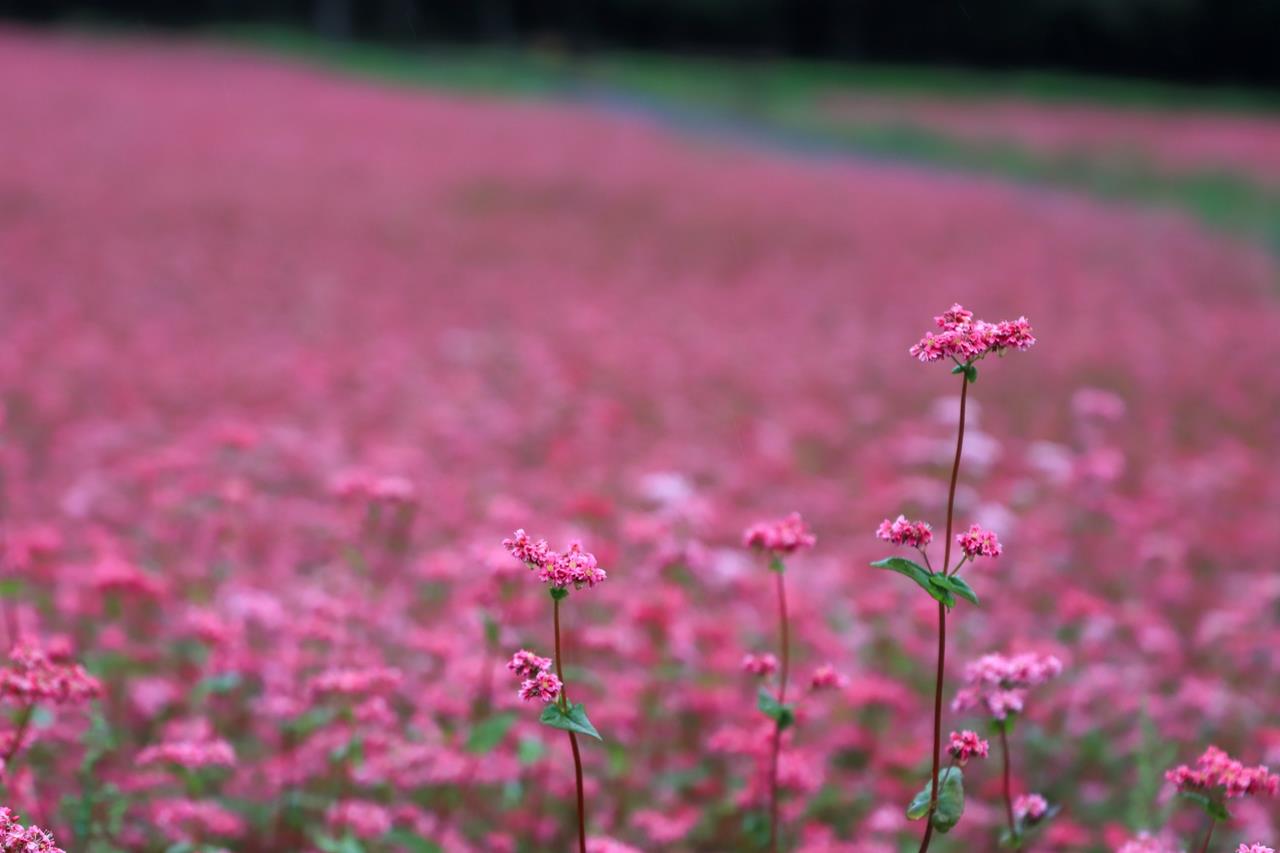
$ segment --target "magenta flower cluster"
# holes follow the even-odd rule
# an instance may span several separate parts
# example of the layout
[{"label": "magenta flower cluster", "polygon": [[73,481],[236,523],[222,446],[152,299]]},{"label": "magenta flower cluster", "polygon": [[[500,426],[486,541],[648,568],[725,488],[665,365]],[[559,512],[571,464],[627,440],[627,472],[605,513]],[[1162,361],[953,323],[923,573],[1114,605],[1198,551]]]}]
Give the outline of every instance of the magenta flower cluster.
[{"label": "magenta flower cluster", "polygon": [[972,757],[986,758],[989,754],[989,741],[980,738],[978,734],[971,730],[964,730],[959,732],[954,731],[950,732],[950,745],[949,750],[951,755],[959,766],[964,767]]},{"label": "magenta flower cluster", "polygon": [[1030,688],[1044,683],[1062,672],[1062,662],[1055,656],[1029,653],[1007,656],[992,652],[972,662],[966,667],[965,678],[966,685],[957,694],[951,706],[953,710],[958,711],[980,708],[995,719],[1005,719],[1009,713],[1019,713],[1023,710],[1026,693]]},{"label": "magenta flower cluster", "polygon": [[526,701],[538,700],[548,704],[559,700],[563,687],[561,680],[551,669],[553,663],[551,659],[541,657],[527,650],[517,651],[507,664],[507,669],[518,677],[523,679],[517,694],[520,699]]},{"label": "magenta flower cluster", "polygon": [[779,556],[814,547],[816,539],[798,512],[794,512],[781,519],[761,522],[752,525],[744,532],[743,541],[747,547],[768,551]]},{"label": "magenta flower cluster", "polygon": [[1273,796],[1280,792],[1280,775],[1269,772],[1268,767],[1260,765],[1249,767],[1229,756],[1226,752],[1215,746],[1209,746],[1193,767],[1183,764],[1166,772],[1165,778],[1180,791],[1203,792],[1218,789],[1225,797],[1232,798],[1261,794]]},{"label": "magenta flower cluster", "polygon": [[607,579],[607,572],[598,565],[597,557],[583,549],[580,542],[572,541],[564,552],[560,553],[550,549],[545,539],[534,540],[522,529],[517,529],[511,538],[504,539],[502,543],[509,553],[538,574],[538,579],[554,589],[566,589],[571,586],[579,590],[584,587],[593,588]]},{"label": "magenta flower cluster", "polygon": [[974,523],[968,530],[957,535],[956,540],[964,555],[972,560],[978,557],[998,557],[1002,552],[1002,546],[995,532],[982,528],[981,525]]},{"label": "magenta flower cluster", "polygon": [[8,807],[0,807],[0,853],[66,853],[55,845],[52,834],[34,825],[23,826]]},{"label": "magenta flower cluster", "polygon": [[1013,802],[1013,811],[1016,818],[1027,823],[1033,824],[1046,816],[1049,810],[1049,804],[1043,796],[1035,793],[1019,795]]},{"label": "magenta flower cluster", "polygon": [[1036,340],[1025,317],[993,323],[974,319],[973,313],[958,304],[934,319],[941,332],[929,332],[916,344],[910,348],[910,354],[923,362],[931,362],[947,358],[967,364],[993,353],[999,354],[1009,350],[1025,351],[1035,344]]},{"label": "magenta flower cluster", "polygon": [[894,520],[885,519],[877,529],[876,534],[877,538],[897,545],[905,545],[918,548],[922,548],[931,542],[933,536],[931,527],[928,523],[921,521],[911,521],[901,514]]}]

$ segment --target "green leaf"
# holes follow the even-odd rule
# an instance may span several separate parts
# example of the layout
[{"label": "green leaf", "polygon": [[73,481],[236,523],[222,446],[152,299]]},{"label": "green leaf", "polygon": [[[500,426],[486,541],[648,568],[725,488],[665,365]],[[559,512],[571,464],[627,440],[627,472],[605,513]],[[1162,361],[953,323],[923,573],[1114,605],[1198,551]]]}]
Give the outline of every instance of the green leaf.
[{"label": "green leaf", "polygon": [[956,603],[953,593],[944,576],[939,574],[929,576],[927,590],[931,596],[943,604],[949,609],[954,607]]},{"label": "green leaf", "polygon": [[536,763],[547,752],[546,747],[541,740],[526,737],[520,740],[517,749],[518,758],[521,765],[526,766]]},{"label": "green leaf", "polygon": [[770,570],[780,573],[785,573],[785,565],[781,557],[775,555],[770,558],[769,566]]},{"label": "green leaf", "polygon": [[931,576],[931,582],[936,585],[944,587],[949,591],[975,605],[980,603],[974,590],[961,578],[957,576],[946,576],[938,574]]},{"label": "green leaf", "polygon": [[22,591],[22,581],[18,578],[9,577],[9,578],[0,579],[0,598],[15,598],[19,597]]},{"label": "green leaf", "polygon": [[509,712],[505,712],[486,718],[474,726],[469,734],[466,744],[466,749],[471,752],[482,754],[490,752],[502,742],[516,720],[516,714]]},{"label": "green leaf", "polygon": [[993,718],[990,722],[990,729],[992,733],[998,735],[1002,733],[1009,734],[1013,732],[1016,725],[1017,717],[1016,713],[1008,712],[1004,719]]},{"label": "green leaf", "polygon": [[442,853],[442,848],[436,843],[420,837],[406,828],[394,828],[382,837],[385,841],[400,845],[413,853]]},{"label": "green leaf", "polygon": [[365,853],[365,847],[354,836],[346,835],[340,839],[322,834],[316,834],[312,839],[316,847],[324,853]]},{"label": "green leaf", "polygon": [[937,597],[929,584],[929,578],[933,575],[929,570],[910,560],[899,557],[891,557],[870,563],[871,567],[887,569],[903,575],[911,579],[936,598]]},{"label": "green leaf", "polygon": [[780,729],[785,729],[794,723],[795,719],[793,706],[781,704],[773,694],[766,687],[761,687],[758,692],[757,701],[757,708],[777,723]]},{"label": "green leaf", "polygon": [[549,594],[553,600],[558,601],[565,599],[569,595],[569,591],[567,588],[553,587],[549,587]]},{"label": "green leaf", "polygon": [[[939,775],[940,790],[936,808],[931,819],[934,828],[941,833],[946,833],[958,823],[964,811],[963,773],[959,767],[950,767],[942,770]],[[928,815],[933,786],[931,778],[911,801],[907,808],[906,815],[910,820],[918,820]]]},{"label": "green leaf", "polygon": [[588,719],[583,704],[572,704],[567,711],[560,708],[559,704],[548,704],[539,717],[540,722],[551,727],[579,733],[602,740],[601,736]]},{"label": "green leaf", "polygon": [[1178,792],[1183,797],[1199,804],[1206,813],[1216,821],[1227,821],[1231,815],[1223,803],[1200,792],[1190,791]]},{"label": "green leaf", "polygon": [[978,376],[978,372],[975,365],[969,364],[965,373],[968,384],[976,383]]}]

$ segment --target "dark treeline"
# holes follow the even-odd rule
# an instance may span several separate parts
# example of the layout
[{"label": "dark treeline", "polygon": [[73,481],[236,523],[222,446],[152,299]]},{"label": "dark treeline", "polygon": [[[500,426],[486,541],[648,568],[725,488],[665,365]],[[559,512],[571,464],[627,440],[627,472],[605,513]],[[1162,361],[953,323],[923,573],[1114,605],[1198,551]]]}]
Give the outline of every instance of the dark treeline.
[{"label": "dark treeline", "polygon": [[46,22],[85,21],[184,27],[223,23],[265,23],[304,26],[331,36],[406,42],[417,40],[561,44],[570,49],[628,48],[956,65],[991,68],[1053,68],[1202,82],[1276,85],[1280,82],[1280,0],[180,0],[0,0],[0,12],[7,17]]}]

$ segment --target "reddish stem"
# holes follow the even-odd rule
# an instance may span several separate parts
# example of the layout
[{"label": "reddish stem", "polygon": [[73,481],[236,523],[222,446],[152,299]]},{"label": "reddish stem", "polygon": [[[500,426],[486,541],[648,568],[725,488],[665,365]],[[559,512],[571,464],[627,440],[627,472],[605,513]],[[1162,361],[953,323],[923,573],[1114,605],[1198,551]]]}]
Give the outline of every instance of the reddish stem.
[{"label": "reddish stem", "polygon": [[1006,815],[1008,823],[1010,838],[1016,841],[1017,837],[1012,799],[1011,788],[1010,753],[1005,722],[1002,720],[1000,728],[1001,742],[1003,757],[1003,792],[1005,804]]},{"label": "reddish stem", "polygon": [[[583,774],[579,746],[575,733],[569,730],[568,734],[574,760],[575,770],[579,853],[586,853],[586,834],[585,803]],[[566,710],[568,706],[567,689],[563,673],[562,662],[560,622],[560,598],[554,597],[553,602],[555,649],[555,663],[558,676],[561,682],[560,707]]]},{"label": "reddish stem", "polygon": [[1209,826],[1200,849],[1200,853],[1207,853],[1209,846],[1217,820],[1211,816]]},{"label": "reddish stem", "polygon": [[[941,745],[941,717],[945,662],[946,606],[939,601],[938,609],[939,619],[938,647],[934,705],[932,773],[932,785],[929,809],[925,817],[926,827],[918,853],[927,853],[933,832],[932,817],[938,803]],[[963,373],[959,375],[962,383],[956,450],[951,475],[948,498],[942,571],[946,572],[950,564],[955,497],[963,444],[968,383],[968,376]]]},{"label": "reddish stem", "polygon": [[[785,592],[784,571],[780,564],[775,568],[781,643],[781,656],[779,704],[785,704],[789,669],[789,626]],[[778,769],[782,731],[782,723],[780,718],[776,721],[772,747],[770,778],[770,850],[777,853],[778,847],[778,816],[779,800]]]}]

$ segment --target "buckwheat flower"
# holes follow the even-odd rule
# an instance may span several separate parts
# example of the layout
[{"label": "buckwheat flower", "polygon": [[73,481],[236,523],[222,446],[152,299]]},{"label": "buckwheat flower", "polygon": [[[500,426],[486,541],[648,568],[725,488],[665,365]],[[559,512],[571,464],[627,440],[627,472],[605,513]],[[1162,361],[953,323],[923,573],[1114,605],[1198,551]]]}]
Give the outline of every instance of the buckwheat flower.
[{"label": "buckwheat flower", "polygon": [[16,817],[8,807],[0,807],[0,853],[66,853],[56,846],[52,834],[34,825],[26,826],[19,823]]},{"label": "buckwheat flower", "polygon": [[995,345],[997,349],[1016,349],[1020,351],[1026,351],[1037,342],[1032,333],[1030,325],[1025,315],[1014,321],[1002,321],[997,325]]},{"label": "buckwheat flower", "polygon": [[773,654],[765,653],[760,655],[746,654],[741,663],[741,669],[747,673],[759,677],[765,677],[771,675],[777,671],[779,666],[778,660]]},{"label": "buckwheat flower", "polygon": [[951,706],[956,712],[980,707],[994,719],[1004,719],[1011,713],[1021,713],[1027,691],[1062,673],[1062,663],[1056,656],[1027,653],[1011,656],[993,653],[981,657],[967,665],[965,673],[965,685],[957,694]]},{"label": "buckwheat flower", "polygon": [[554,562],[556,555],[548,549],[548,545],[545,539],[535,540],[531,539],[524,529],[517,529],[511,538],[504,539],[502,543],[511,555],[525,564],[532,569],[541,569],[550,562]]},{"label": "buckwheat flower", "polygon": [[101,695],[103,686],[81,666],[63,659],[56,659],[41,649],[28,643],[22,643],[11,649],[7,666],[0,670],[0,699],[22,705],[43,701],[55,704],[72,704],[86,702]]},{"label": "buckwheat flower", "polygon": [[382,804],[361,800],[343,800],[330,805],[326,811],[325,818],[328,828],[336,834],[350,833],[354,837],[367,840],[378,838],[386,834],[392,828],[392,818],[390,813]]},{"label": "buckwheat flower", "polygon": [[958,303],[954,303],[951,308],[935,318],[935,322],[939,328],[945,331],[949,331],[972,322],[974,314]]},{"label": "buckwheat flower", "polygon": [[245,826],[243,818],[223,806],[215,800],[194,800],[173,798],[154,801],[150,806],[152,824],[171,840],[192,842],[207,839],[212,836],[237,836],[244,832]]},{"label": "buckwheat flower", "polygon": [[174,741],[151,746],[141,751],[136,758],[136,765],[141,766],[162,763],[188,769],[197,769],[209,767],[233,767],[236,762],[236,756],[230,744],[223,739],[205,741]]},{"label": "buckwheat flower", "polygon": [[848,678],[838,673],[832,664],[828,663],[821,666],[812,673],[810,684],[811,690],[817,690],[841,688],[848,685]]},{"label": "buckwheat flower", "polygon": [[1249,844],[1241,843],[1237,849],[1236,853],[1275,853],[1274,849],[1259,843]]},{"label": "buckwheat flower", "polygon": [[593,588],[607,579],[607,573],[598,566],[597,557],[583,549],[580,542],[573,541],[567,550],[556,559],[553,573],[547,579],[555,586],[567,586],[570,582],[578,589],[584,587]]},{"label": "buckwheat flower", "polygon": [[531,678],[525,680],[521,685],[517,695],[524,701],[540,700],[545,703],[552,703],[559,698],[563,685],[558,676],[551,672],[543,670],[537,673]]},{"label": "buckwheat flower", "polygon": [[901,514],[894,521],[886,519],[881,523],[876,532],[876,538],[898,545],[905,545],[918,548],[922,548],[930,543],[932,539],[932,531],[930,525],[922,521],[911,521]]},{"label": "buckwheat flower", "polygon": [[1219,788],[1226,798],[1234,798],[1259,794],[1275,796],[1280,790],[1280,775],[1270,773],[1267,767],[1261,765],[1249,767],[1231,757],[1224,751],[1214,746],[1209,746],[1196,762],[1195,769],[1183,764],[1166,772],[1165,778],[1181,792],[1191,791],[1196,792]]},{"label": "buckwheat flower", "polygon": [[309,687],[310,693],[314,696],[354,696],[361,697],[392,692],[401,684],[403,678],[399,670],[386,667],[332,669],[322,673],[311,680]]},{"label": "buckwheat flower", "polygon": [[1049,806],[1044,797],[1038,794],[1033,793],[1018,796],[1013,803],[1013,810],[1016,818],[1030,824],[1034,824],[1043,818],[1047,814]]},{"label": "buckwheat flower", "polygon": [[957,535],[956,540],[964,554],[971,559],[983,556],[990,557],[998,557],[1002,552],[1002,546],[994,532],[983,529],[980,525],[975,523],[968,530]]},{"label": "buckwheat flower", "polygon": [[1128,841],[1117,847],[1115,853],[1183,853],[1180,847],[1172,846],[1159,838],[1147,832],[1142,832],[1135,838]]},{"label": "buckwheat flower", "polygon": [[513,655],[507,666],[508,670],[520,678],[530,678],[543,671],[550,669],[553,663],[552,659],[540,657],[530,651],[522,649]]},{"label": "buckwheat flower", "polygon": [[975,757],[986,758],[989,753],[989,742],[980,738],[977,733],[971,730],[964,730],[960,732],[952,731],[950,735],[950,753],[956,760],[959,766],[964,767],[970,758]]},{"label": "buckwheat flower", "polygon": [[798,512],[793,512],[784,518],[776,520],[755,523],[744,532],[743,541],[746,546],[772,552],[777,555],[790,554],[802,549],[812,548],[816,543],[816,538],[809,530]]}]

